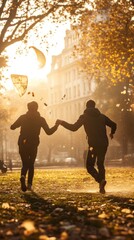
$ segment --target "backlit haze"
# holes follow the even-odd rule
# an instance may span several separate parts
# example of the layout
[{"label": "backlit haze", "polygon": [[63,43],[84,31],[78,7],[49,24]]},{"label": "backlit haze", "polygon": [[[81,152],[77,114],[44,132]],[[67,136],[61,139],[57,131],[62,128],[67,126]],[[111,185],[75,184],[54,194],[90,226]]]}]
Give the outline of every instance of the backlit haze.
[{"label": "backlit haze", "polygon": [[[48,23],[50,24],[45,25],[44,32],[45,35],[44,39],[44,43],[41,39],[42,35],[40,39],[40,33],[38,33],[38,38],[33,34],[29,35],[26,44],[19,42],[7,48],[7,54],[9,58],[8,64],[8,68],[5,70],[5,74],[8,80],[3,80],[3,84],[6,88],[8,90],[14,89],[13,83],[12,83],[10,75],[13,74],[27,75],[29,83],[27,84],[30,86],[37,86],[40,81],[47,82],[47,75],[50,70],[51,66],[51,59],[52,55],[56,55],[60,53],[62,50],[64,46],[64,38],[66,29],[69,28],[69,24],[64,24],[56,25],[52,23]],[[39,68],[37,58],[35,52],[32,48],[28,48],[31,46],[34,46],[43,52],[46,58],[46,64],[43,68]],[[48,34],[51,30],[52,34]],[[42,29],[41,32],[43,31]]]},{"label": "backlit haze", "polygon": [[[10,126],[19,116],[27,111],[27,103],[31,101],[37,101],[39,106],[39,111],[43,117],[47,117],[47,121],[50,127],[54,124],[56,119],[52,119],[52,118],[48,116],[48,108],[43,104],[47,103],[46,90],[47,92],[47,75],[51,68],[51,59],[52,55],[56,55],[60,53],[64,46],[64,40],[66,29],[69,29],[69,24],[61,24],[57,27],[53,24],[48,24],[47,28],[43,31],[45,36],[43,40],[41,35],[43,30],[41,29],[37,39],[34,34],[28,36],[27,44],[19,42],[11,46],[6,49],[9,60],[8,63],[8,67],[5,68],[3,74],[2,85],[6,88],[1,90],[2,96],[2,100],[1,105],[10,112],[10,118],[7,123],[4,120],[4,129],[6,138],[13,139],[14,147],[17,152],[17,141],[19,132],[19,128],[12,134]],[[12,82],[11,78],[11,74],[15,74],[26,75],[28,78],[28,84],[27,89],[24,95],[20,96]],[[46,60],[46,65],[42,68],[38,68],[38,63],[35,52],[30,46],[34,46],[44,53]],[[44,144],[45,140],[42,140],[40,146],[41,151],[44,151]],[[3,159],[6,159],[7,150],[5,148]],[[41,138],[46,138],[45,134],[41,134]],[[10,146],[7,146],[9,152],[10,150]],[[53,30],[52,34],[48,33]]]}]

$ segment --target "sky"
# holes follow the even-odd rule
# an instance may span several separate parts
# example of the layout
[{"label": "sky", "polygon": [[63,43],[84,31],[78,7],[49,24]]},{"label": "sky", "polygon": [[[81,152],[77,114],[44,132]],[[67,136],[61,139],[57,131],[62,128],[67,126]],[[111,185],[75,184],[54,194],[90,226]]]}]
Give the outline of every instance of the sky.
[{"label": "sky", "polygon": [[[5,73],[8,79],[8,82],[7,80],[3,80],[3,85],[7,87],[5,88],[8,90],[13,89],[13,84],[11,80],[11,74],[18,74],[27,75],[29,80],[32,84],[37,84],[37,81],[47,81],[47,75],[50,71],[51,67],[51,59],[53,55],[57,55],[61,53],[61,52],[64,47],[64,40],[66,29],[69,29],[70,26],[69,23],[59,24],[57,27],[57,24],[52,23],[48,22],[50,23],[46,24],[45,25],[43,34],[47,37],[44,37],[44,41],[41,41],[42,37],[39,32],[39,36],[38,38],[32,33],[29,37],[28,42],[26,46],[24,46],[22,42],[19,42],[15,44],[8,47],[7,50],[7,54],[9,57],[9,66]],[[32,48],[28,48],[31,46],[34,46],[43,52],[46,58],[46,65],[41,69],[39,69],[35,52]],[[49,34],[51,30],[52,34]],[[20,49],[19,53],[17,50]]]}]

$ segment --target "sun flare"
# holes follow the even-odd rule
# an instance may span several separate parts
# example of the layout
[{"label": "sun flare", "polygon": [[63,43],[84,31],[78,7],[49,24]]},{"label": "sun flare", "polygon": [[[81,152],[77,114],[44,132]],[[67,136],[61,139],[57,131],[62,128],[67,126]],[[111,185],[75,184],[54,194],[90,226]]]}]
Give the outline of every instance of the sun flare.
[{"label": "sun flare", "polygon": [[8,53],[9,57],[9,61],[8,66],[9,64],[9,70],[10,74],[19,74],[26,75],[30,78],[33,78],[37,75],[35,74],[39,74],[40,71],[38,62],[35,54],[32,49],[29,49],[29,53],[26,55],[20,55],[16,57],[13,57],[12,51],[9,51]]},{"label": "sun flare", "polygon": [[[43,81],[47,82],[47,76],[50,71],[51,67],[52,56],[55,55],[59,54],[63,48],[64,44],[64,38],[66,30],[67,28],[68,30],[70,25],[68,22],[65,24],[59,24],[59,26],[49,22],[45,23],[44,31],[46,34],[46,39],[44,40],[44,44],[41,43],[41,35],[39,32],[39,38],[37,39],[32,35],[29,34],[28,44],[23,44],[22,42],[18,42],[6,48],[6,52],[8,57],[8,64],[7,68],[4,72],[4,76],[3,83],[7,90],[12,90],[14,87],[11,77],[11,75],[23,75],[27,76],[29,85],[30,87],[38,85],[39,81]],[[35,49],[37,49],[44,54],[46,59],[45,58],[45,63],[43,67],[42,68],[42,64],[39,60],[41,59],[41,54],[37,55],[37,53]],[[54,34],[50,35],[49,34],[50,29],[53,33]]]},{"label": "sun flare", "polygon": [[[47,76],[46,78],[48,71],[49,73],[49,62],[48,64],[49,59],[47,59],[47,61],[44,67],[42,68],[39,67],[39,63],[36,55],[33,49],[29,48],[27,54],[21,53],[23,54],[17,54],[16,51],[16,46],[12,46],[7,49],[8,59],[8,66],[6,70],[4,73],[5,79],[2,80],[3,84],[7,90],[12,90],[14,87],[14,85],[12,81],[11,76],[13,74],[19,75],[23,75],[27,76],[29,84],[32,85],[36,85],[39,81],[40,80],[46,81]],[[8,81],[6,80],[7,78],[8,80]]]}]

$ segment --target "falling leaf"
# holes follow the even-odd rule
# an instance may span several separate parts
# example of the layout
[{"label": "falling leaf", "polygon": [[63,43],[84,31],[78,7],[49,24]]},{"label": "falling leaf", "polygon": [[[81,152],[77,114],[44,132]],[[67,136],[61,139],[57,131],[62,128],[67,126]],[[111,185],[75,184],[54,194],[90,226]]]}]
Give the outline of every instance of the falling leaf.
[{"label": "falling leaf", "polygon": [[61,99],[63,100],[66,96],[66,95],[65,93]]},{"label": "falling leaf", "polygon": [[25,93],[27,89],[28,83],[28,77],[25,75],[11,74],[11,78],[14,85],[20,96],[23,96]]},{"label": "falling leaf", "polygon": [[36,54],[38,62],[39,62],[39,68],[41,68],[45,66],[46,62],[46,58],[43,52],[41,51],[35,47],[34,46],[30,46],[30,48],[33,48]]},{"label": "falling leaf", "polygon": [[48,106],[47,103],[44,103],[45,106]]}]

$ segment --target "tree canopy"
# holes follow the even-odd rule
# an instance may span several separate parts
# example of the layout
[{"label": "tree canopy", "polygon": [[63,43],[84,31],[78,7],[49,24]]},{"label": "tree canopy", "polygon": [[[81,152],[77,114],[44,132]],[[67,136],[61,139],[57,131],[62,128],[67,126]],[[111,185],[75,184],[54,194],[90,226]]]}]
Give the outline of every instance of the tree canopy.
[{"label": "tree canopy", "polygon": [[[92,78],[96,83],[96,89],[93,95],[98,102],[101,102],[102,108],[110,115],[118,121],[118,127],[119,139],[125,139],[123,143],[123,149],[127,146],[127,142],[129,139],[132,143],[134,137],[132,124],[129,123],[134,121],[134,115],[132,111],[132,103],[134,103],[134,66],[133,62],[134,56],[134,1],[128,0],[94,0],[87,10],[86,9],[84,14],[79,15],[78,23],[74,28],[78,31],[80,38],[79,44],[76,47],[76,53],[80,55],[80,64],[82,67],[83,71],[87,73],[87,79],[89,82]],[[127,153],[127,148],[124,152]]]},{"label": "tree canopy", "polygon": [[133,64],[134,54],[134,2],[129,0],[116,0],[118,1],[110,0],[94,0],[91,8],[87,9],[84,14],[81,15],[79,19],[79,28],[81,36],[80,44],[78,48],[79,52],[82,57],[82,61],[84,71],[87,71],[88,74],[93,75],[96,80],[105,79],[114,83],[125,81],[132,83],[133,79],[134,68]]}]

